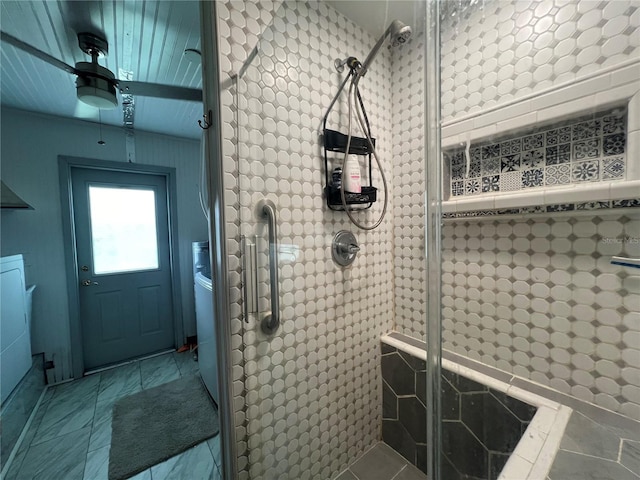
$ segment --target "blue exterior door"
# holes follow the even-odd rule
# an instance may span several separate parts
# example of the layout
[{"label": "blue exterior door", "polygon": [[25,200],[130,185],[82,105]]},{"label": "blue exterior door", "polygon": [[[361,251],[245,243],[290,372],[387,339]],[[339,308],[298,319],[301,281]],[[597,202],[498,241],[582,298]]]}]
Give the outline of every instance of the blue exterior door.
[{"label": "blue exterior door", "polygon": [[158,175],[73,167],[72,172],[73,217],[75,230],[84,367],[89,370],[165,350],[175,346],[167,186],[165,176]]}]

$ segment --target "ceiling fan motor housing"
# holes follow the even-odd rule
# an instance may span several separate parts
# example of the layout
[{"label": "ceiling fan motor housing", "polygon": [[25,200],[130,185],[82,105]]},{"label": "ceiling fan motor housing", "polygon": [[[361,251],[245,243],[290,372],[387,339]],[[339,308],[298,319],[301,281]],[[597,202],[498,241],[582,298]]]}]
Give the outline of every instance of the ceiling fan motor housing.
[{"label": "ceiling fan motor housing", "polygon": [[79,46],[87,55],[108,56],[108,42],[103,38],[94,34],[86,32],[78,33],[78,40]]},{"label": "ceiling fan motor housing", "polygon": [[74,66],[79,73],[76,80],[77,96],[81,101],[97,108],[104,109],[114,108],[118,105],[115,86],[116,82],[115,77],[111,71],[93,62],[79,62]]},{"label": "ceiling fan motor housing", "polygon": [[108,69],[103,67],[98,64],[98,57],[108,55],[108,42],[103,38],[97,35],[86,32],[82,32],[78,34],[78,43],[82,51],[91,56],[91,62],[78,62],[75,66],[78,75],[76,80],[77,94],[78,99],[91,106],[102,109],[116,108],[118,104],[115,87],[116,82],[114,74]]}]

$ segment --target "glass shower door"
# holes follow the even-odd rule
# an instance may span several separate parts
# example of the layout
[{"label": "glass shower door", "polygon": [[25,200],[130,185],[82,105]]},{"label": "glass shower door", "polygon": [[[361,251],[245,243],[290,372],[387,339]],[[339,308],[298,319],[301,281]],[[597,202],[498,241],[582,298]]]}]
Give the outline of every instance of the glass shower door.
[{"label": "glass shower door", "polygon": [[635,1],[503,1],[497,2],[443,2],[442,35],[442,108],[445,181],[442,284],[443,350],[443,477],[448,478],[624,478],[639,470],[628,454],[635,447],[640,417],[640,376],[638,322],[640,281],[632,260],[638,256],[640,173],[637,168],[640,36],[640,8]]},{"label": "glass shower door", "polygon": [[[411,106],[424,96],[423,40],[404,52],[404,68],[392,69],[397,54],[383,47],[361,83],[363,98],[387,179],[417,178],[410,188],[394,190],[390,179],[389,208],[381,226],[372,231],[359,230],[351,224],[345,212],[329,210],[324,197],[325,177],[321,132],[324,113],[348,73],[336,71],[335,60],[353,55],[365,59],[380,36],[353,22],[333,8],[331,2],[284,2],[273,14],[273,21],[262,31],[257,47],[236,76],[238,192],[231,192],[240,205],[241,267],[243,288],[242,345],[236,345],[242,356],[242,387],[245,401],[241,411],[239,463],[251,480],[333,480],[364,453],[383,440],[382,336],[400,328],[394,314],[397,291],[405,290],[412,321],[420,325],[420,340],[425,340],[424,268],[411,269],[411,277],[395,280],[397,246],[406,233],[411,246],[399,262],[406,266],[425,259],[411,259],[412,254],[424,256],[424,122],[422,105]],[[352,232],[361,248],[350,268],[337,265],[332,258],[332,239],[342,230]],[[280,326],[270,334],[262,329],[264,318],[273,313],[274,267],[277,271]],[[381,197],[368,212],[356,214],[371,224],[381,215],[383,201],[380,174],[374,166],[372,177]],[[345,129],[348,116],[346,89],[331,113],[330,124]],[[406,138],[407,122],[392,129],[393,117],[404,109],[411,112],[412,138]],[[411,215],[400,228],[401,209],[394,212],[391,206],[402,197]],[[394,82],[403,82],[408,69],[412,69],[411,90],[405,85],[393,91]],[[422,14],[412,19],[418,37],[425,35]],[[373,2],[369,6],[393,13],[393,3]],[[419,437],[422,461],[429,446]],[[395,149],[402,138],[407,150],[401,153]],[[403,467],[402,452],[390,452]],[[386,29],[392,18],[380,18]],[[434,285],[431,296],[438,301],[437,289]],[[415,452],[408,462],[416,465]],[[433,192],[436,207],[439,190]]]},{"label": "glass shower door", "polygon": [[[294,137],[293,126],[289,126],[289,113],[293,108],[287,91],[284,49],[274,43],[275,23],[271,23],[236,80],[238,134],[238,171],[243,283],[243,324],[242,345],[245,397],[244,416],[245,420],[247,469],[251,479],[310,478],[312,460],[320,446],[312,439],[311,424],[318,418],[322,385],[317,378],[319,356],[326,352],[318,342],[310,347],[306,344],[308,329],[314,318],[314,296],[307,292],[308,274],[314,272],[317,264],[304,251],[314,252],[315,242],[305,223],[310,220],[302,214],[310,199],[303,191],[303,169],[311,188],[311,171],[304,170],[299,155],[291,155],[290,142],[301,142],[299,129]],[[282,27],[282,14],[274,12],[278,27]]]}]

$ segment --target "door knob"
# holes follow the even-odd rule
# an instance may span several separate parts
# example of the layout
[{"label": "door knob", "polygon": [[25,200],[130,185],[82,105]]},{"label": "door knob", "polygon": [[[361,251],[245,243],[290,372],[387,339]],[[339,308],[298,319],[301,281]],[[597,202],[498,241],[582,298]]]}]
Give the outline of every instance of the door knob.
[{"label": "door knob", "polygon": [[81,282],[82,286],[86,286],[99,285],[99,283],[97,282],[93,282],[90,280],[86,279]]}]

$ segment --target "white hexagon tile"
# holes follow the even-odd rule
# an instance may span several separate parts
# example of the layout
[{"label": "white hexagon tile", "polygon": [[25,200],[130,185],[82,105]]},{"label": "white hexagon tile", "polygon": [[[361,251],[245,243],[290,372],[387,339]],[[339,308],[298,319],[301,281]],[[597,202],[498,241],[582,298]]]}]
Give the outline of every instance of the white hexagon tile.
[{"label": "white hexagon tile", "polygon": [[497,105],[580,77],[586,74],[636,58],[640,55],[640,6],[635,0],[590,0],[576,1],[554,0],[526,1],[486,0],[482,2],[445,2],[442,26],[442,119],[447,121]]},{"label": "white hexagon tile", "polygon": [[608,262],[612,255],[632,256],[640,254],[640,221],[638,216],[604,216],[565,218],[538,218],[526,220],[490,220],[481,223],[462,221],[447,224],[443,229],[443,347],[590,402],[635,418],[640,418],[638,391],[640,383],[640,325],[637,321],[640,302],[640,276]]}]

